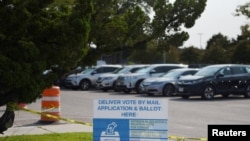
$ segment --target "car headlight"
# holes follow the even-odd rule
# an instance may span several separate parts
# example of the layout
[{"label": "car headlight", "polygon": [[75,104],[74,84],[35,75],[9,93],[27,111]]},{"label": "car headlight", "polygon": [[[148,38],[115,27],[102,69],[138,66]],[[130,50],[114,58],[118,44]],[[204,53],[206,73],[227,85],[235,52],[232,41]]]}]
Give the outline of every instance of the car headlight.
[{"label": "car headlight", "polygon": [[163,82],[153,82],[152,85],[159,85],[163,84]]},{"label": "car headlight", "polygon": [[123,80],[128,80],[132,77],[127,76],[123,78],[125,79]]},{"label": "car headlight", "polygon": [[128,76],[124,77],[125,79],[126,80],[137,79],[137,76]]},{"label": "car headlight", "polygon": [[103,78],[103,80],[110,80],[114,78],[112,77],[107,77]]},{"label": "car headlight", "polygon": [[143,86],[147,86],[151,84],[150,82],[143,82],[142,84]]},{"label": "car headlight", "polygon": [[203,82],[203,79],[199,79],[198,80],[194,80],[193,79],[192,84],[195,84]]}]

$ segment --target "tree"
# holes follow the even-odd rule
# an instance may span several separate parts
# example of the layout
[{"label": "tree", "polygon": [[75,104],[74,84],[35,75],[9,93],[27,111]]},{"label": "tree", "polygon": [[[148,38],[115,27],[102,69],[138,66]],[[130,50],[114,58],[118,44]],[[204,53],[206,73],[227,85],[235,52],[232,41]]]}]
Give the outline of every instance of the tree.
[{"label": "tree", "polygon": [[[0,106],[8,104],[6,111],[0,120],[0,134],[9,127],[6,123],[11,122],[13,123],[14,117],[13,104],[18,103],[32,103],[42,96],[43,90],[52,86],[57,77],[56,69],[67,69],[76,65],[86,53],[88,49],[86,46],[90,29],[89,21],[92,10],[91,0],[75,0],[74,5],[66,5],[64,2],[59,5],[52,5],[54,0],[37,0],[33,1],[29,0],[25,1],[21,0],[2,0],[0,3],[0,56],[0,90]],[[49,73],[45,74],[46,69]]]},{"label": "tree", "polygon": [[219,46],[224,49],[227,50],[229,50],[231,46],[230,47],[230,42],[227,37],[228,36],[224,36],[220,33],[217,34],[212,36],[211,39],[210,38],[207,42],[207,46],[206,49],[208,49],[212,46]]},{"label": "tree", "polygon": [[243,41],[239,43],[238,43],[235,49],[234,50],[232,57],[232,61],[235,63],[245,64],[249,64],[250,62],[250,55],[249,57],[250,51],[250,42],[248,41]]},{"label": "tree", "polygon": [[[249,55],[250,51],[250,28],[249,24],[246,24],[241,26],[241,36],[240,34],[237,38],[236,44],[235,42],[235,47],[232,51],[232,61],[236,63],[243,63],[248,64],[250,63],[249,59],[250,59]],[[249,11],[250,6],[250,2],[247,3],[243,5],[238,6],[238,8],[236,10],[236,16],[240,16],[242,15],[246,17],[248,20],[250,17],[250,9]]]},{"label": "tree", "polygon": [[153,40],[147,44],[145,48],[141,49],[133,50],[129,57],[129,60],[128,61],[137,63],[142,64],[147,64],[162,63],[163,61],[162,62],[163,58],[163,54],[162,51],[157,48],[157,41]]},{"label": "tree", "polygon": [[202,51],[195,47],[191,46],[192,47],[189,47],[182,49],[180,55],[180,59],[183,63],[190,64],[196,64],[200,63],[201,58],[202,54]]},{"label": "tree", "polygon": [[[96,46],[96,49],[93,49],[92,55],[88,55],[93,58],[94,54],[96,59],[103,53],[113,53],[119,51],[139,50],[144,49],[148,45],[147,43],[153,40],[158,40],[161,45],[162,50],[168,51],[171,46],[180,47],[183,43],[183,42],[189,38],[188,32],[183,31],[183,27],[186,28],[190,28],[194,25],[196,20],[200,17],[205,8],[206,4],[206,0],[176,0],[172,3],[167,0],[115,0],[95,0],[94,5],[95,9],[91,19],[91,32],[89,40],[89,43],[93,42]],[[84,62],[88,58],[84,58]]]},{"label": "tree", "polygon": [[244,25],[246,26],[241,26],[241,36],[240,34],[237,38],[237,42],[235,46],[235,47],[232,52],[233,52],[232,55],[232,61],[236,63],[243,63],[248,64],[250,63],[249,59],[250,60],[249,54],[250,52],[250,26],[248,25]]},{"label": "tree", "polygon": [[205,51],[203,55],[201,60],[202,60],[203,63],[208,64],[215,64],[228,63],[230,60],[229,55],[225,52],[227,51],[219,46],[211,46],[210,48]]}]

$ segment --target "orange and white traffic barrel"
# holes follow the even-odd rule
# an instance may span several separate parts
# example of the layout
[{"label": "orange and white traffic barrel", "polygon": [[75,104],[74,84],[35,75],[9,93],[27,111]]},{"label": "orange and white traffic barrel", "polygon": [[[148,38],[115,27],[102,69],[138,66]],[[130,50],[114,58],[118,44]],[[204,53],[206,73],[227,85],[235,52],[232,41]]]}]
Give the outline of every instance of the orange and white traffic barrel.
[{"label": "orange and white traffic barrel", "polygon": [[42,100],[41,102],[42,106],[41,121],[47,121],[51,122],[54,121],[58,121],[61,114],[60,113],[60,88],[57,86],[53,86],[50,88],[48,88],[43,91],[42,96]]}]

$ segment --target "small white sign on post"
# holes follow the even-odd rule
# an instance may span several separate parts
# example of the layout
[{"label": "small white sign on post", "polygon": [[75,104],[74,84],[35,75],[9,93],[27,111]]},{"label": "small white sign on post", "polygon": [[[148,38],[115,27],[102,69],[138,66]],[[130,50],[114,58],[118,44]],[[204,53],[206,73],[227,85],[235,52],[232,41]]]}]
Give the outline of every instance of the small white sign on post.
[{"label": "small white sign on post", "polygon": [[93,136],[94,141],[168,141],[168,102],[166,99],[160,100],[162,99],[98,99],[94,101],[94,117],[93,122],[94,126],[93,131],[94,131]]}]

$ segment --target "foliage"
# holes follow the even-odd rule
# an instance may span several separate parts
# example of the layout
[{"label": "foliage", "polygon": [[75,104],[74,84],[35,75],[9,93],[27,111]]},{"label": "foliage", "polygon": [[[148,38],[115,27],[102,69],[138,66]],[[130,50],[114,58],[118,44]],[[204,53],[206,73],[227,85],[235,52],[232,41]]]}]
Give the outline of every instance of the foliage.
[{"label": "foliage", "polygon": [[196,48],[192,46],[190,47],[184,48],[181,50],[180,57],[181,62],[185,63],[186,64],[199,64],[201,61],[202,51],[197,48]]},{"label": "foliage", "polygon": [[[46,88],[52,86],[53,82],[58,78],[55,70],[72,68],[82,57],[87,51],[86,45],[90,28],[89,24],[90,16],[92,11],[91,0],[79,1],[75,1],[74,5],[67,5],[63,4],[52,7],[53,0],[38,0],[34,1],[10,0],[4,0],[0,2],[0,51],[0,78],[1,76],[0,85],[1,90],[0,95],[0,101],[1,105],[5,104],[10,101],[26,103],[30,103],[41,97],[42,91]],[[50,71],[46,75],[42,72],[53,69],[55,71]]]},{"label": "foliage", "polygon": [[230,42],[231,44],[230,40],[228,40],[227,36],[223,36],[221,33],[219,33],[214,35],[207,41],[207,45],[206,49],[208,49],[213,46],[219,46],[226,50],[229,50],[230,46]]},{"label": "foliage", "polygon": [[177,63],[181,62],[179,56],[180,58],[180,53],[179,49],[173,46],[172,45],[168,51],[166,51],[166,54],[164,58],[165,60],[162,62],[167,63]]},{"label": "foliage", "polygon": [[203,56],[202,57],[202,62],[206,64],[217,64],[230,63],[229,60],[228,53],[227,55],[226,50],[219,46],[212,46],[207,50],[205,51]]},{"label": "foliage", "polygon": [[118,51],[123,51],[128,52],[133,51],[137,52],[146,48],[149,42],[156,39],[161,45],[157,47],[167,51],[172,46],[178,47],[182,45],[184,41],[188,39],[188,32],[182,31],[183,27],[190,28],[194,25],[196,20],[200,17],[206,6],[206,0],[176,0],[172,3],[167,0],[119,0],[114,1],[112,0],[94,0],[94,11],[91,17],[91,31],[89,40],[89,44],[92,43],[96,45],[96,49],[91,49],[90,55],[85,56],[82,62],[86,63],[86,59],[93,63],[93,59],[99,58],[103,54],[112,54]]},{"label": "foliage", "polygon": [[250,51],[250,41],[241,41],[241,42],[237,44],[236,48],[235,48],[232,56],[232,60],[234,63],[249,64],[250,62],[250,55],[249,57]]},{"label": "foliage", "polygon": [[162,62],[162,50],[161,52],[158,48],[157,50],[157,42],[155,40],[150,42],[145,46],[148,46],[144,48],[146,49],[139,49],[132,51],[131,56],[130,54],[129,60],[141,60],[138,62],[135,63],[142,64],[149,64],[158,63]]},{"label": "foliage", "polygon": [[248,2],[244,4],[237,7],[236,12],[237,12],[236,15],[237,16],[243,15],[247,17],[248,18],[250,18],[250,9],[249,11],[250,6],[250,2]]}]

